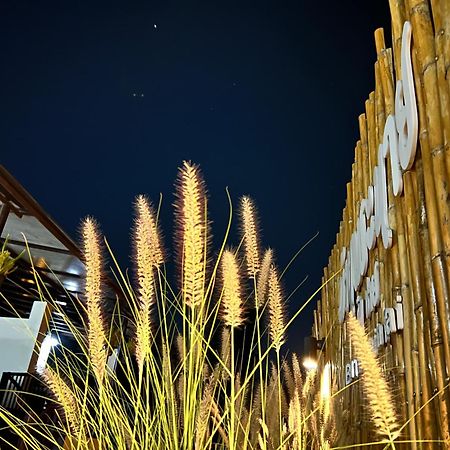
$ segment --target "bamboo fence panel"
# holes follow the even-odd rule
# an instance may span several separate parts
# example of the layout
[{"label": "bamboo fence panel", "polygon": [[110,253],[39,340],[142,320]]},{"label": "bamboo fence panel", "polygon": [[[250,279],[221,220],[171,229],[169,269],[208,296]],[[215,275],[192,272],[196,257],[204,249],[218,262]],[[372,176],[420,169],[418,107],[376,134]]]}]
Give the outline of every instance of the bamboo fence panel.
[{"label": "bamboo fence panel", "polygon": [[[337,389],[344,389],[346,381],[346,366],[352,361],[352,349],[345,322],[339,320],[339,304],[342,270],[341,251],[349,251],[352,236],[357,227],[360,209],[374,183],[374,169],[378,164],[379,145],[383,143],[386,119],[395,113],[397,81],[401,79],[403,22],[410,21],[412,30],[411,56],[418,120],[417,149],[413,164],[406,170],[402,170],[402,193],[394,193],[391,161],[388,156],[385,162],[389,227],[392,231],[392,245],[387,249],[379,236],[370,254],[362,285],[353,294],[353,302],[359,294],[363,299],[367,294],[366,277],[371,277],[378,266],[380,286],[380,300],[378,306],[364,321],[367,334],[372,338],[378,336],[380,324],[385,322],[386,310],[403,308],[403,328],[388,335],[383,331],[386,342],[376,347],[380,362],[398,405],[399,422],[406,424],[399,439],[415,441],[407,444],[399,444],[397,448],[426,449],[441,448],[450,449],[450,284],[450,0],[389,0],[392,23],[392,49],[387,47],[383,30],[375,30],[376,60],[374,64],[375,88],[365,101],[364,112],[358,117],[359,133],[355,146],[355,158],[352,168],[352,178],[346,185],[347,196],[334,247],[323,273],[324,286],[314,314],[313,336],[326,340],[320,366],[331,361]],[[338,445],[361,444],[376,440],[360,384],[356,382],[341,392],[336,399],[336,425],[340,432]],[[339,275],[327,283],[334,274]]]}]

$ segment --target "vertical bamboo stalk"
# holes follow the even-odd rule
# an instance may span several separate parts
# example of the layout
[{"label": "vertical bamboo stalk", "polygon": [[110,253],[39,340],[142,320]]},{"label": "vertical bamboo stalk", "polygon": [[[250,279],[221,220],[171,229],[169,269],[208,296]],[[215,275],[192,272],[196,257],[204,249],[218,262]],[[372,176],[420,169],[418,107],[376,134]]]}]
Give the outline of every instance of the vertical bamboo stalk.
[{"label": "vertical bamboo stalk", "polygon": [[[418,106],[424,109],[426,117],[426,127],[429,153],[431,157],[431,171],[433,178],[439,226],[442,242],[444,252],[442,264],[444,281],[448,292],[448,281],[450,274],[450,186],[444,158],[444,147],[440,108],[439,93],[437,74],[436,57],[430,12],[427,2],[416,0],[408,0],[407,4],[410,12],[415,41],[414,46],[416,50],[416,63],[423,85],[423,104]],[[440,301],[440,308],[441,324],[444,340],[444,349],[446,357],[446,365],[450,368],[450,356],[449,323],[450,318],[449,307],[449,302]],[[425,157],[424,150],[421,154]]]},{"label": "vertical bamboo stalk", "polygon": [[[392,298],[395,286],[398,286],[399,274],[398,266],[395,259],[393,262],[391,252],[387,252],[382,242],[378,238],[376,249],[376,257],[379,265],[380,283],[380,306],[374,315],[370,318],[371,330],[374,330],[377,325],[384,322],[382,312],[387,305],[387,300]],[[374,165],[378,164],[377,156],[379,149],[379,145],[382,141],[386,116],[383,93],[382,84],[380,62],[377,60],[375,64],[375,152]],[[405,385],[405,375],[403,366],[398,368],[398,377],[403,386]],[[398,346],[402,346],[402,336],[396,336]],[[375,43],[379,36],[376,35]]]},{"label": "vertical bamboo stalk", "polygon": [[[449,86],[447,82],[447,71],[445,50],[446,28],[450,22],[450,9],[448,0],[444,1],[431,0],[433,21],[434,22],[435,38],[436,60],[436,65],[439,91],[440,109],[443,129],[444,149],[444,156],[447,172],[447,176],[450,176],[450,149],[449,145],[450,139],[450,99]],[[442,9],[444,12],[444,18],[442,15]],[[450,53],[446,54],[450,58]],[[450,52],[450,47],[448,50]]]},{"label": "vertical bamboo stalk", "polygon": [[[435,284],[433,274],[433,269],[431,259],[429,230],[427,221],[425,187],[424,182],[424,172],[421,159],[417,159],[415,164],[417,173],[418,187],[419,216],[420,220],[419,229],[419,233],[422,249],[424,269],[425,286],[427,293],[427,309],[429,313],[429,324],[432,350],[435,364],[435,382],[433,394],[444,389],[446,381],[445,370],[445,360],[437,302],[437,294],[438,290]],[[439,427],[441,437],[448,438],[449,434],[449,411],[448,392],[443,391],[437,399]]]},{"label": "vertical bamboo stalk", "polygon": [[[392,30],[392,42],[394,54],[395,67],[397,68],[400,67],[401,51],[402,33],[403,29],[403,25],[406,19],[405,14],[405,9],[404,0],[389,0],[391,18]],[[398,74],[401,72],[397,72]]]},{"label": "vertical bamboo stalk", "polygon": [[[422,440],[432,440],[438,438],[435,423],[435,416],[433,412],[432,405],[428,402],[431,397],[431,375],[429,369],[429,354],[425,337],[424,315],[423,311],[426,307],[425,295],[424,288],[425,284],[422,270],[421,269],[421,252],[418,227],[419,219],[417,216],[416,199],[413,192],[409,192],[413,185],[412,175],[411,171],[407,171],[404,176],[405,185],[406,213],[406,220],[408,231],[408,237],[409,255],[411,270],[411,283],[415,301],[414,308],[416,317],[418,346],[418,351],[421,385],[420,400],[420,406],[425,405],[419,416],[423,418],[420,436]],[[432,448],[432,443],[424,444],[424,448]]]},{"label": "vertical bamboo stalk", "polygon": [[[402,300],[405,325],[403,332],[403,345],[405,361],[406,391],[408,418],[412,418],[419,407],[417,402],[420,385],[416,343],[417,339],[413,313],[413,301],[411,297],[409,275],[410,271],[408,259],[401,197],[394,197],[392,190],[392,178],[390,168],[390,164],[388,160],[388,181],[389,215],[390,225],[394,232],[394,242],[390,252],[394,268],[398,264],[400,278],[397,280],[395,297],[400,293]],[[385,48],[384,36],[381,29],[375,31],[375,39],[380,65],[381,80],[386,111],[386,115],[394,114],[394,86],[389,54]],[[411,440],[420,439],[420,416],[416,416],[416,420],[410,420],[408,428]],[[412,443],[411,448],[417,447],[417,443]]]},{"label": "vertical bamboo stalk", "polygon": [[[433,392],[443,391],[434,402],[439,406],[435,410],[429,405],[425,406],[417,417],[408,424],[409,439],[435,439],[439,436],[450,443],[449,425],[450,393],[444,388],[449,379],[450,355],[449,289],[450,269],[450,160],[449,156],[450,122],[449,68],[450,64],[450,0],[431,0],[436,35],[434,34],[428,2],[424,0],[389,0],[392,18],[393,52],[385,47],[383,31],[376,31],[375,38],[378,58],[375,64],[375,91],[370,94],[365,104],[365,113],[359,116],[360,138],[355,147],[355,161],[352,167],[352,180],[347,185],[347,199],[335,244],[324,272],[325,281],[340,268],[340,252],[343,247],[348,248],[362,201],[373,178],[372,171],[377,162],[378,146],[382,139],[387,115],[394,112],[394,66],[397,79],[401,78],[401,40],[404,20],[410,17],[413,28],[413,65],[420,125],[420,143],[415,165],[404,174],[404,194],[399,197],[392,195],[390,161],[387,162],[389,219],[394,235],[393,247],[386,251],[379,238],[375,249],[370,252],[368,274],[373,271],[375,260],[379,263],[382,298],[380,306],[365,323],[371,334],[378,321],[383,322],[383,307],[394,307],[398,295],[403,301],[405,325],[403,332],[391,335],[391,343],[381,350],[385,367],[406,401],[401,401],[403,418],[410,417],[429,400]],[[324,288],[314,316],[314,328],[317,335],[328,337],[326,358],[333,360],[337,368],[343,373],[345,364],[352,358],[345,326],[337,322],[339,290],[338,276]],[[341,424],[346,427],[352,443],[365,443],[371,436],[357,426],[364,419],[360,409],[362,399],[357,385],[343,392],[342,404],[349,414],[348,420]],[[412,444],[403,448],[416,448],[416,444]],[[425,443],[422,448],[434,448]]]},{"label": "vertical bamboo stalk", "polygon": [[[431,156],[429,151],[426,124],[426,119],[423,104],[422,84],[418,71],[417,65],[413,64],[416,89],[420,128],[419,133],[419,154],[416,158],[415,166],[417,173],[419,218],[420,218],[419,231],[423,255],[424,272],[427,294],[428,309],[430,316],[429,321],[432,348],[436,367],[436,386],[434,391],[443,390],[447,380],[445,348],[446,344],[444,334],[446,329],[441,322],[442,318],[440,310],[442,306],[438,305],[443,302],[448,304],[449,300],[445,273],[443,266],[442,250],[439,233],[438,219],[433,177],[431,166]],[[449,428],[449,400],[447,391],[438,396],[438,400],[441,436],[446,439],[450,439]]]},{"label": "vertical bamboo stalk", "polygon": [[450,23],[450,2],[447,0],[441,0],[438,5],[434,1],[432,2],[433,8],[433,15],[436,8],[440,8],[441,23],[435,25],[436,34],[443,37],[439,39],[442,40],[442,52],[444,73],[444,77],[446,80],[450,90]]}]

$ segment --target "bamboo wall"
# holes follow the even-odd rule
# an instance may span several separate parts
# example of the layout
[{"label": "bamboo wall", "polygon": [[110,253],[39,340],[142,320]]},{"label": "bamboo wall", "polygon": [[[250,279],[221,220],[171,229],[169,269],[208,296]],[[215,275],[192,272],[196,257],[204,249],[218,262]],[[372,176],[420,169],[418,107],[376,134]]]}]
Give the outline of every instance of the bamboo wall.
[{"label": "bamboo wall", "polygon": [[[398,448],[450,448],[449,427],[450,396],[448,387],[450,370],[449,311],[450,283],[450,72],[450,1],[389,0],[392,22],[392,49],[386,47],[383,29],[375,30],[376,61],[374,66],[375,88],[366,101],[364,113],[359,116],[360,135],[355,147],[355,159],[352,168],[352,179],[347,185],[347,199],[333,249],[323,275],[324,286],[314,314],[313,336],[325,340],[325,348],[321,357],[321,364],[331,360],[337,389],[345,387],[345,367],[352,359],[352,351],[345,324],[338,320],[341,256],[342,247],[348,248],[361,202],[367,196],[387,116],[393,112],[396,81],[400,76],[400,51],[403,25],[406,20],[412,24],[412,39],[411,50],[419,129],[417,151],[412,167],[403,174],[403,193],[398,197],[393,195],[390,162],[386,160],[389,215],[389,224],[393,232],[391,248],[385,249],[380,236],[374,249],[369,252],[368,276],[373,273],[375,261],[380,265],[381,303],[364,324],[370,337],[377,323],[383,323],[383,309],[394,306],[398,300],[403,304],[404,330],[391,334],[389,342],[378,349],[379,358],[395,397],[401,424],[416,415],[403,430],[400,440],[447,440],[447,443],[419,443],[401,444]],[[335,411],[340,445],[376,441],[360,383],[355,383],[336,396]]]}]

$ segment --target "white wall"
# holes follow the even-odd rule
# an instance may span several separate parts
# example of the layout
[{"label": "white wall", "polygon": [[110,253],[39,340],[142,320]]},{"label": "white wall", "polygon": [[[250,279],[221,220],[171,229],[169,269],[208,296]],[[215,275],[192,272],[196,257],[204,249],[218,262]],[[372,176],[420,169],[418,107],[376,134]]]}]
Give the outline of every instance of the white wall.
[{"label": "white wall", "polygon": [[33,303],[31,312],[28,319],[0,317],[0,380],[4,372],[27,372],[36,346],[36,342],[41,342],[47,329],[46,322],[46,316],[48,305],[46,302],[41,302],[37,301]]}]

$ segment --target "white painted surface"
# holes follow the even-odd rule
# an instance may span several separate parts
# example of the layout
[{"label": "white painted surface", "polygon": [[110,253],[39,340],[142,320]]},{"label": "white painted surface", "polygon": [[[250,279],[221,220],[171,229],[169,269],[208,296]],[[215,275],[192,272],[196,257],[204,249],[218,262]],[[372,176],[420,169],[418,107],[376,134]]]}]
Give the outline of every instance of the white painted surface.
[{"label": "white painted surface", "polygon": [[46,313],[47,303],[45,302],[35,301],[33,305],[30,315],[28,319],[0,317],[0,379],[4,372],[27,372],[35,349],[37,339],[43,337],[38,335],[44,318]]}]

